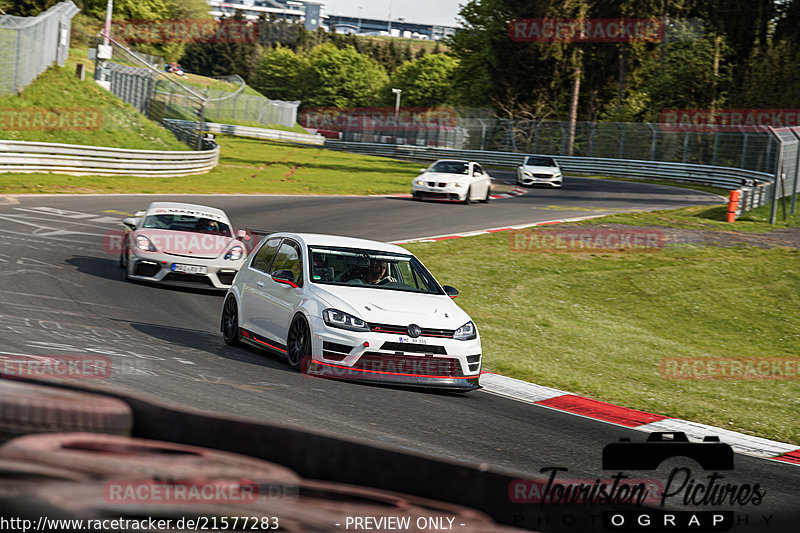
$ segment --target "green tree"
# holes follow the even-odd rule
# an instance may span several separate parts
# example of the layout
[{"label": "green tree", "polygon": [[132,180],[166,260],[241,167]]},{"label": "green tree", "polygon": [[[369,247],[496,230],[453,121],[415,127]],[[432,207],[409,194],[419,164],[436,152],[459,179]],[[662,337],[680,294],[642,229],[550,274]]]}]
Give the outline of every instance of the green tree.
[{"label": "green tree", "polygon": [[458,60],[444,54],[426,54],[417,60],[405,62],[391,75],[392,87],[403,89],[402,93],[404,105],[410,107],[433,107],[450,103],[453,83],[453,75],[458,65]]},{"label": "green tree", "polygon": [[288,48],[279,45],[262,54],[250,82],[253,87],[268,98],[291,101],[298,100],[303,100],[307,85],[307,79],[309,75],[310,62],[306,54],[299,54]]},{"label": "green tree", "polygon": [[5,0],[0,3],[0,7],[6,14],[10,15],[28,17],[35,16],[46,10],[56,4],[60,0],[13,0],[11,1]]},{"label": "green tree", "polygon": [[338,49],[331,43],[315,47],[309,55],[310,66],[309,70],[308,89],[304,102],[304,106],[321,107],[355,107],[376,105],[382,90],[388,82],[388,76],[384,68],[372,59],[358,52],[352,47]]}]

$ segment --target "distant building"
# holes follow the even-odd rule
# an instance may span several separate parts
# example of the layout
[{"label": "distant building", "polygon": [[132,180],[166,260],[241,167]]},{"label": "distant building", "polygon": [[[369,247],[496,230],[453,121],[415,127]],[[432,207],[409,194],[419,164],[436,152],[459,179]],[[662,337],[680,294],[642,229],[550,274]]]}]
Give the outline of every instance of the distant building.
[{"label": "distant building", "polygon": [[329,30],[335,28],[337,32],[382,35],[433,40],[439,40],[454,34],[456,28],[447,26],[407,22],[403,20],[392,20],[372,19],[339,15],[328,15],[324,13],[324,3],[311,0],[207,0],[212,16],[219,18],[232,15],[239,11],[245,18],[255,20],[262,16],[277,18],[304,24],[305,28],[311,31],[324,27]]},{"label": "distant building", "polygon": [[446,26],[407,22],[403,20],[393,20],[361,18],[357,17],[340,15],[324,15],[324,24],[329,30],[335,27],[337,32],[346,33],[389,35],[396,37],[415,38],[433,40],[439,40],[454,34],[457,28]]},{"label": "distant building", "polygon": [[302,22],[307,30],[313,31],[321,27],[322,23],[324,3],[307,0],[229,0],[224,2],[216,0],[207,0],[210,7],[210,13],[216,18],[232,15],[239,11],[246,18],[253,20],[257,19],[263,15],[268,18],[273,17],[295,22]]}]

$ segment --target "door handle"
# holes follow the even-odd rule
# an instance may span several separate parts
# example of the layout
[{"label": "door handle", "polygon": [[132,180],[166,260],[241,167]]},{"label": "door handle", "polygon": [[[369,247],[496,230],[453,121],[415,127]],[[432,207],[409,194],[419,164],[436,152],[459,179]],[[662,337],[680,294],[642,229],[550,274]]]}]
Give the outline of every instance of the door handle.
[{"label": "door handle", "polygon": [[257,281],[256,284],[259,287],[264,287],[264,282],[262,281]]}]

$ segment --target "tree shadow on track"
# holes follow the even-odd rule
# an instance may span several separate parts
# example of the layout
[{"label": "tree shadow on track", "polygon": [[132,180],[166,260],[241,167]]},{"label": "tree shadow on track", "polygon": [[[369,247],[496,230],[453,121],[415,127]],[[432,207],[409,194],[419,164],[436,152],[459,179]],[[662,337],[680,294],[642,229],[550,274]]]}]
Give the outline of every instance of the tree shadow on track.
[{"label": "tree shadow on track", "polygon": [[176,345],[216,355],[226,359],[288,372],[294,372],[281,357],[248,346],[234,347],[225,345],[220,334],[185,328],[138,322],[123,321],[139,332],[164,342],[164,347],[167,351],[170,345]]}]

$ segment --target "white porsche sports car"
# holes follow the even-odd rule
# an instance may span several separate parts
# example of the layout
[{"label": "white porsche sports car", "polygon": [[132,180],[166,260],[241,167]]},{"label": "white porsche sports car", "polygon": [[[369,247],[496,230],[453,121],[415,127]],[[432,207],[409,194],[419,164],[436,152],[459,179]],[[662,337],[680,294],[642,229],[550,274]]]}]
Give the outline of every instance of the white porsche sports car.
[{"label": "white porsche sports car", "polygon": [[474,201],[489,202],[491,191],[491,178],[478,163],[462,160],[438,160],[426,169],[421,169],[422,174],[412,180],[412,197],[416,200],[432,199],[442,201],[459,202],[468,204]]},{"label": "white porsche sports car", "polygon": [[453,300],[459,292],[453,288],[440,285],[416,257],[401,247],[373,241],[329,235],[273,233],[267,235],[236,277],[225,299],[221,315],[221,330],[224,341],[231,346],[244,342],[286,357],[291,366],[312,375],[372,382],[384,382],[467,391],[478,388],[481,368],[481,343],[477,328],[470,318]]},{"label": "white porsche sports car", "polygon": [[517,167],[517,176],[516,181],[517,185],[535,185],[539,184],[546,185],[556,188],[562,187],[563,179],[561,170],[557,162],[552,157],[542,156],[527,156],[525,160],[521,166]]},{"label": "white porsche sports car", "polygon": [[236,274],[242,266],[246,257],[246,247],[240,239],[248,239],[248,234],[241,230],[234,234],[228,217],[222,210],[200,205],[166,202],[153,202],[146,210],[123,220],[126,230],[123,240],[120,262],[127,279],[220,289],[226,289],[230,287]]}]

